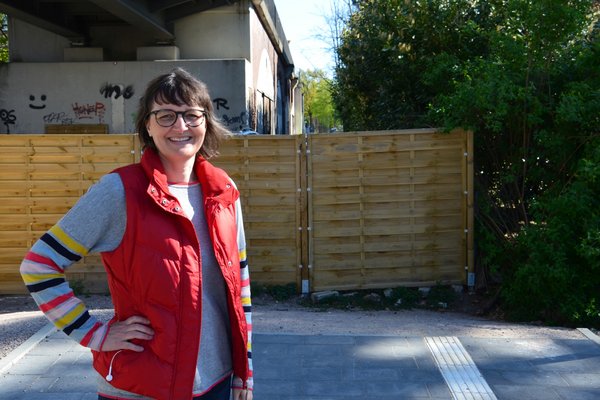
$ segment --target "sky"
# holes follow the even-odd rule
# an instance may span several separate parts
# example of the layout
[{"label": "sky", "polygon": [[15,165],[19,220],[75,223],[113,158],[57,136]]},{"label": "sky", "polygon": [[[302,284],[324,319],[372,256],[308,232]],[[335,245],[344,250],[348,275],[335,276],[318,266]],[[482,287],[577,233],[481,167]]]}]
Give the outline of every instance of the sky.
[{"label": "sky", "polygon": [[287,39],[291,50],[296,70],[323,69],[330,73],[333,66],[333,59],[332,52],[327,49],[330,45],[330,40],[326,41],[320,38],[329,38],[329,30],[325,15],[330,14],[330,0],[274,0]]}]

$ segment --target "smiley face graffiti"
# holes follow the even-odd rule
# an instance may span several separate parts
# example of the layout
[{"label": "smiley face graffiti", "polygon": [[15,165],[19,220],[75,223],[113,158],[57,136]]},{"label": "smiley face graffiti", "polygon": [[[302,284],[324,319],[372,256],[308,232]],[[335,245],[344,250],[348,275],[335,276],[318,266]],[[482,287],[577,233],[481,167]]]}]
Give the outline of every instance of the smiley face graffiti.
[{"label": "smiley face graffiti", "polygon": [[[46,106],[46,104],[34,104],[34,103],[36,99],[34,95],[30,95],[29,98],[30,102],[29,107],[33,109],[39,109],[37,110],[44,109]],[[43,93],[40,97],[40,101],[43,102],[45,102],[47,98],[48,97],[44,94]]]}]

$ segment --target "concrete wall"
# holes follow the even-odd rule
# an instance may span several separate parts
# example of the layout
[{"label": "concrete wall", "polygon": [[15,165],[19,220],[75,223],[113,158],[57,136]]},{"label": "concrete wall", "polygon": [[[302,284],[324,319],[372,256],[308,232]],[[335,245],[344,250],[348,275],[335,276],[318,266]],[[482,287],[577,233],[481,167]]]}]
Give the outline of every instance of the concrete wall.
[{"label": "concrete wall", "polygon": [[276,73],[277,69],[278,55],[263,27],[254,9],[250,9],[250,21],[252,64],[252,85],[255,89],[252,101],[255,110],[256,118],[256,126],[254,129],[260,133],[269,134],[276,134],[276,92],[277,78]]},{"label": "concrete wall", "polygon": [[9,55],[11,62],[54,62],[63,61],[63,49],[70,46],[70,41],[63,37],[22,21],[13,18],[9,18],[9,35],[10,39],[9,46]]},{"label": "concrete wall", "polygon": [[251,61],[250,45],[249,10],[238,5],[232,5],[202,12],[177,20],[174,27],[174,32],[177,39],[176,44],[180,50],[182,59],[201,59],[236,58],[244,58]]},{"label": "concrete wall", "polygon": [[147,82],[159,74],[170,71],[174,67],[181,66],[206,83],[211,91],[215,112],[231,130],[236,131],[248,125],[247,94],[251,72],[250,64],[245,60],[186,60],[163,62],[103,62],[81,63],[8,63],[0,66],[0,133],[44,133],[46,124],[108,124],[110,133],[133,132],[136,111],[139,99],[145,89]]}]

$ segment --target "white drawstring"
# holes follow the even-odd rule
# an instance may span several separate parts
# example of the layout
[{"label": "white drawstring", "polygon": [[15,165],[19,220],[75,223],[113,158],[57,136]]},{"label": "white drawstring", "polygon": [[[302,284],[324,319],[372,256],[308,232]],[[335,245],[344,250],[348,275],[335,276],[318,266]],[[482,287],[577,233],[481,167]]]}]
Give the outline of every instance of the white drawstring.
[{"label": "white drawstring", "polygon": [[113,362],[117,354],[124,350],[120,349],[122,350],[117,351],[113,356],[110,363],[109,368],[108,375],[104,378],[109,382],[111,382],[113,380],[112,369]]}]

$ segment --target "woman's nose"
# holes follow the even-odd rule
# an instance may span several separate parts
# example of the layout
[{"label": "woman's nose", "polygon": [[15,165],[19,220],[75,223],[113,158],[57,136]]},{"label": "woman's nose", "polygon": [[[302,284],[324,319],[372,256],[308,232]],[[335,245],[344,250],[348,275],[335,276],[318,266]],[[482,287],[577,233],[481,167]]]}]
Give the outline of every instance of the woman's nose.
[{"label": "woman's nose", "polygon": [[188,127],[183,117],[184,116],[180,114],[176,116],[176,120],[173,126],[175,128],[179,129],[183,131],[188,129]]}]

